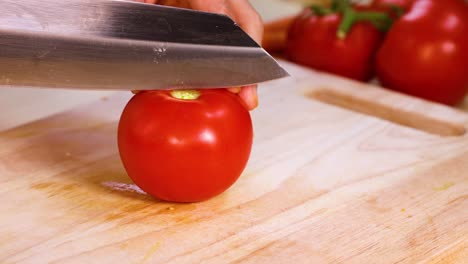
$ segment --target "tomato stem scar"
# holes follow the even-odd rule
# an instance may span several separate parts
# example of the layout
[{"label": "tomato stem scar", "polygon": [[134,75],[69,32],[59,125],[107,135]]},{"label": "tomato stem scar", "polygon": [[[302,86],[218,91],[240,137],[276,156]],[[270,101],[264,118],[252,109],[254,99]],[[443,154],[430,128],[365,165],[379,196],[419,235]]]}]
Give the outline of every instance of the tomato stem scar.
[{"label": "tomato stem scar", "polygon": [[198,98],[201,94],[200,91],[196,90],[174,90],[170,92],[171,96],[178,99],[187,100],[194,100]]}]

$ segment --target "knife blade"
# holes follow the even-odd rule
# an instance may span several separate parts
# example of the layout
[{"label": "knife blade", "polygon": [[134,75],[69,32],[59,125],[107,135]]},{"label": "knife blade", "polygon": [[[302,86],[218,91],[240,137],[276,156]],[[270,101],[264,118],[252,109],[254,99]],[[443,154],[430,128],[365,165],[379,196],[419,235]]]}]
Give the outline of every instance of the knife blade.
[{"label": "knife blade", "polygon": [[227,16],[185,9],[118,0],[21,0],[0,0],[0,87],[31,87],[126,90],[208,88],[234,87],[264,82],[288,76],[288,74],[278,63]]}]

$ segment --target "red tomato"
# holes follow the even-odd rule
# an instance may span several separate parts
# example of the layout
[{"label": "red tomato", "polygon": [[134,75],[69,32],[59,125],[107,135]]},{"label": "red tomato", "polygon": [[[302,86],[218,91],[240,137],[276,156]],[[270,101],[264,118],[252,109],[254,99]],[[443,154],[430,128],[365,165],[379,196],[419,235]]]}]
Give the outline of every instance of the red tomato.
[{"label": "red tomato", "polygon": [[342,16],[336,13],[322,16],[315,15],[311,10],[307,9],[293,22],[289,30],[285,52],[289,60],[294,62],[320,70],[336,74],[361,81],[367,81],[373,76],[373,64],[374,54],[380,45],[383,36],[381,32],[368,22],[358,22],[354,24],[344,40],[337,37],[337,32]]},{"label": "red tomato", "polygon": [[383,11],[387,11],[392,8],[390,7],[392,6],[396,6],[400,7],[405,11],[411,10],[410,9],[412,5],[415,0],[373,0],[370,6],[373,10]]},{"label": "red tomato", "polygon": [[367,4],[357,4],[355,7],[356,9],[364,11],[371,11],[384,12],[390,15],[394,19],[396,19],[410,10],[411,7],[415,0],[374,0]]},{"label": "red tomato", "polygon": [[383,86],[426,99],[446,104],[456,104],[462,100],[468,89],[468,5],[461,0],[446,0],[442,1],[432,0],[420,0],[415,2],[411,10],[394,24],[377,55],[376,71]]},{"label": "red tomato", "polygon": [[[118,143],[121,159],[130,178],[143,190],[149,194],[161,200],[177,202],[195,202],[205,200],[215,196],[226,190],[236,181],[243,171],[248,161],[252,145],[253,131],[250,115],[238,96],[225,90],[212,89],[214,90],[180,91],[175,92],[165,91],[152,91],[140,92],[131,99],[123,111],[118,128]],[[195,97],[188,99],[179,99],[180,95]]]}]

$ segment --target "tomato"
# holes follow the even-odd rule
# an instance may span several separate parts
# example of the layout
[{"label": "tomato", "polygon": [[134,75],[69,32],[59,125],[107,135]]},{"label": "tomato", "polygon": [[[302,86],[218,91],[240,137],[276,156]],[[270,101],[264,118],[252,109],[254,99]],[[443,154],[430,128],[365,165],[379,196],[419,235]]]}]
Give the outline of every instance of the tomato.
[{"label": "tomato", "polygon": [[358,10],[371,11],[385,12],[395,19],[399,18],[401,16],[410,10],[411,7],[415,0],[374,0],[369,3],[365,4],[357,4],[356,7]]},{"label": "tomato", "polygon": [[236,181],[243,171],[248,161],[252,147],[253,131],[250,114],[238,96],[223,89],[205,89],[198,91],[144,91],[135,95],[126,106],[121,116],[118,129],[118,142],[120,157],[129,176],[140,188],[152,196],[165,201],[182,202],[197,202],[211,198],[225,191]]},{"label": "tomato", "polygon": [[403,10],[408,11],[411,7],[413,3],[416,0],[373,0],[370,6],[375,10],[385,11],[392,7],[393,6],[401,7]]},{"label": "tomato", "polygon": [[342,20],[343,15],[340,13],[331,13],[323,15],[319,15],[307,8],[292,24],[289,30],[285,52],[288,59],[299,64],[346,77],[361,81],[367,81],[373,77],[374,55],[382,42],[383,34],[372,23],[365,21],[354,22],[344,39],[337,36]]},{"label": "tomato", "polygon": [[462,101],[468,89],[468,5],[462,0],[446,0],[442,1],[432,0],[420,0],[415,2],[411,10],[397,21],[390,30],[384,42],[377,55],[376,72],[383,86],[412,95],[437,102],[452,105],[456,104]]}]

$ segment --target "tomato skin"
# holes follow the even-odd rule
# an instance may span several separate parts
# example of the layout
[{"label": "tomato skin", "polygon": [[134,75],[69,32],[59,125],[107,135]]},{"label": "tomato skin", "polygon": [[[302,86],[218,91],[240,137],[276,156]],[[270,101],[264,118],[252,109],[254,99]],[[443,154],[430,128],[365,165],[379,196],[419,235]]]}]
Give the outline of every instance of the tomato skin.
[{"label": "tomato skin", "polygon": [[411,10],[410,9],[413,4],[415,0],[373,0],[370,6],[371,9],[378,11],[388,11],[390,10],[392,5],[400,7],[405,11]]},{"label": "tomato skin", "polygon": [[376,72],[383,86],[412,95],[444,104],[453,105],[462,101],[468,89],[468,5],[461,0],[448,0],[444,1],[428,0],[420,0],[415,2],[411,10],[393,25],[377,55]]},{"label": "tomato skin", "polygon": [[380,44],[384,35],[368,22],[361,22],[355,23],[345,39],[341,39],[337,37],[337,32],[342,16],[336,13],[323,16],[317,16],[311,10],[307,9],[299,16],[298,16],[289,29],[285,53],[288,59],[294,62],[320,70],[361,81],[367,81],[373,77],[374,55]]},{"label": "tomato skin", "polygon": [[143,190],[154,197],[162,200],[176,202],[197,202],[211,198],[225,191],[236,181],[243,171],[248,161],[250,155],[253,137],[253,130],[250,114],[241,101],[238,96],[223,89],[200,90],[200,97],[193,100],[178,99],[171,96],[170,91],[150,91],[140,92],[131,99],[122,113],[118,130],[118,143],[121,159],[130,178]]}]

